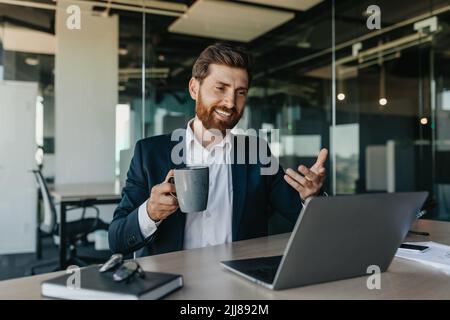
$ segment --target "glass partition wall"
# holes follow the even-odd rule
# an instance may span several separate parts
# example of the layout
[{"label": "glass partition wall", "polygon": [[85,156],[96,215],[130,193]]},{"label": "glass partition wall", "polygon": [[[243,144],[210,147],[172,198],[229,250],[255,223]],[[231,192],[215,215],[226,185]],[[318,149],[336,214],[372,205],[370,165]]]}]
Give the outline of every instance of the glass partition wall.
[{"label": "glass partition wall", "polygon": [[335,162],[333,168],[336,173],[335,193],[398,192],[405,191],[426,190],[430,192],[430,208],[425,218],[450,220],[450,211],[448,144],[448,101],[447,97],[449,70],[449,22],[450,7],[446,1],[409,1],[407,6],[400,2],[386,1],[335,1],[335,50],[336,124],[333,129],[335,145],[334,152]]},{"label": "glass partition wall", "polygon": [[[319,1],[306,11],[294,10],[295,16],[285,23],[249,41],[233,41],[246,45],[255,57],[255,73],[244,116],[238,125],[239,128],[266,129],[280,129],[280,140],[269,144],[284,168],[295,167],[300,163],[312,164],[319,149],[324,146],[331,150],[327,168],[329,173],[325,188],[331,194],[346,194],[426,190],[430,192],[429,209],[426,218],[450,220],[450,207],[448,157],[448,85],[449,7],[446,1],[409,1],[408,6],[388,1]],[[207,37],[169,31],[174,23],[192,13],[188,8],[182,17],[175,18],[147,15],[146,48],[146,136],[169,132],[194,115],[194,104],[187,91],[192,63],[201,50],[209,44],[222,39],[211,34]],[[269,1],[252,1],[252,5],[275,10],[283,10],[282,6]]]},{"label": "glass partition wall", "polygon": [[[255,61],[254,74],[243,116],[237,126],[238,129],[279,130],[279,136],[269,141],[272,152],[278,157],[283,167],[297,168],[300,163],[312,166],[321,147],[329,147],[330,143],[332,70],[331,66],[331,8],[326,2],[316,1],[319,5],[306,10],[283,8],[275,1],[270,1],[272,6],[264,5],[262,0],[249,3],[230,1],[219,8],[207,6],[208,1],[198,1],[194,4],[190,1],[188,10],[180,17],[146,15],[145,32],[146,49],[145,100],[145,137],[170,132],[174,129],[186,125],[187,121],[195,115],[195,104],[188,93],[188,83],[191,77],[192,66],[196,58],[206,46],[223,40],[239,45],[245,45],[253,55]],[[271,14],[275,12],[286,18],[286,22],[264,32],[259,32],[255,26],[264,22],[249,19],[238,11],[256,10],[254,14]],[[290,230],[292,227],[281,215],[275,214],[269,227],[269,232],[276,233]],[[236,35],[236,27],[243,33],[253,32],[249,40],[238,40],[241,34]],[[210,16],[199,16],[197,10],[205,10]],[[327,179],[325,189],[330,190],[331,179]],[[215,25],[215,18],[220,19],[220,23]],[[210,28],[202,28],[208,24]]]},{"label": "glass partition wall", "polygon": [[[38,51],[34,48],[12,48],[6,34],[17,29],[42,36],[48,48],[59,37],[75,37],[96,23],[107,31],[106,20],[112,23],[118,34],[106,44],[106,33],[96,34],[81,41],[97,60],[89,64],[89,52],[79,52],[85,59],[75,66],[89,80],[92,70],[100,65],[115,69],[114,82],[107,89],[92,79],[93,97],[102,96],[109,92],[118,96],[114,101],[103,101],[108,118],[93,116],[88,109],[78,128],[92,128],[92,139],[98,139],[98,145],[111,144],[115,159],[111,176],[124,181],[135,142],[142,138],[169,132],[183,125],[195,115],[195,105],[187,90],[193,63],[198,55],[207,45],[223,40],[247,46],[255,58],[254,77],[244,114],[237,127],[244,129],[279,129],[279,139],[270,141],[270,146],[284,168],[296,168],[300,163],[312,165],[321,146],[330,149],[325,190],[330,194],[345,194],[423,190],[429,190],[434,207],[425,218],[450,220],[450,175],[449,166],[450,134],[449,7],[446,1],[410,0],[407,7],[391,1],[300,1],[293,6],[281,1],[220,1],[221,8],[210,7],[211,1],[201,0],[113,2],[93,1],[89,8],[81,10],[81,30],[61,31],[57,20],[71,16],[66,12],[58,18],[58,9],[53,1],[40,1],[40,6],[28,7],[4,3],[0,0],[0,75],[3,80],[35,81],[39,84],[40,100],[36,104],[41,123],[36,144],[44,149],[44,170],[48,178],[58,181],[58,166],[52,158],[59,151],[58,136],[58,102],[54,97],[61,75],[58,71],[66,51]],[[275,215],[270,232],[288,231],[290,226],[279,216]],[[106,125],[107,139],[93,129],[92,119],[109,119]],[[117,49],[114,54],[103,53],[100,48],[113,44]],[[239,25],[240,14],[244,14],[243,24]],[[256,20],[263,14],[270,15],[260,21]],[[246,10],[260,10],[249,15]]]},{"label": "glass partition wall", "polygon": [[[160,15],[146,14],[142,22],[145,62],[140,66],[146,72],[141,81],[145,89],[143,99],[135,99],[140,128],[134,131],[149,136],[166,133],[185,124],[195,113],[195,107],[187,89],[194,60],[207,45],[222,40],[245,45],[255,56],[255,72],[244,115],[237,127],[244,129],[280,129],[279,141],[270,141],[271,150],[278,156],[283,168],[294,167],[301,163],[311,165],[321,147],[329,148],[328,175],[325,190],[334,195],[376,192],[394,192],[424,190],[430,191],[429,208],[426,218],[450,220],[450,206],[448,156],[449,135],[448,106],[450,102],[449,88],[449,7],[446,1],[411,1],[407,7],[388,1],[348,1],[319,1],[306,10],[294,10],[269,1],[252,1],[251,5],[259,8],[295,13],[287,22],[248,41],[224,39],[212,28],[209,33],[176,31],[178,22],[196,13],[192,9],[193,1],[178,1],[186,6],[172,15]],[[274,232],[290,229],[280,216],[273,220]],[[231,17],[223,21],[231,26]]]}]

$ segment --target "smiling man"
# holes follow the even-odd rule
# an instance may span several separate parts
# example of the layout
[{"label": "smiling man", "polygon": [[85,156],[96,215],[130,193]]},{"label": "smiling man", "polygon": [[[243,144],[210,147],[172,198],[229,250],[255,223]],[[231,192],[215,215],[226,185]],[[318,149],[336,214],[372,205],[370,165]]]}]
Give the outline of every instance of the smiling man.
[{"label": "smiling man", "polygon": [[182,139],[185,152],[184,165],[208,165],[210,182],[208,202],[206,211],[185,214],[180,211],[176,199],[169,194],[175,191],[175,186],[168,181],[177,166],[171,156],[177,141],[172,141],[171,134],[147,138],[137,142],[122,194],[122,200],[115,212],[109,231],[110,247],[112,251],[126,254],[141,249],[141,255],[148,255],[220,244],[267,235],[269,217],[274,209],[294,224],[299,214],[304,201],[310,197],[320,194],[325,177],[326,148],[321,150],[315,163],[310,169],[300,164],[298,168],[284,171],[280,166],[273,175],[261,175],[262,163],[235,163],[234,153],[243,151],[235,148],[237,137],[229,132],[238,122],[243,113],[252,75],[251,56],[243,49],[222,43],[207,47],[200,55],[193,66],[189,89],[190,95],[196,103],[196,116],[187,123]]}]

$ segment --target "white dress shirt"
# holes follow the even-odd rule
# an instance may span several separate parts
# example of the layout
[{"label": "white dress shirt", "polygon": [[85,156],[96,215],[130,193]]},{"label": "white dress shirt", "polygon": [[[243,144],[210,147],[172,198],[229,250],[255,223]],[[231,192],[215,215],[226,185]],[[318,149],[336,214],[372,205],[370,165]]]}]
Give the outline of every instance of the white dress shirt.
[{"label": "white dress shirt", "polygon": [[[232,215],[233,195],[231,161],[230,161],[232,138],[230,133],[221,141],[213,146],[209,150],[203,147],[200,142],[196,139],[190,125],[193,120],[190,120],[187,126],[186,135],[186,161],[188,166],[195,165],[209,166],[209,191],[207,209],[204,211],[186,214],[186,220],[184,236],[184,249],[189,249],[228,243],[232,241]],[[139,224],[142,235],[146,238],[155,232],[162,221],[156,223],[150,219],[147,213],[147,201],[140,206],[138,213]]]}]

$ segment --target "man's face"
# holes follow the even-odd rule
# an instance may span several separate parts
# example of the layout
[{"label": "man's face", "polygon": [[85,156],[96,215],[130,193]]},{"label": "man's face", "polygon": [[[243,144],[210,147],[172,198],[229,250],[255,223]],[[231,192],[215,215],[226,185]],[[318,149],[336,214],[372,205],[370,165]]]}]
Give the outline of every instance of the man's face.
[{"label": "man's face", "polygon": [[232,129],[238,122],[242,115],[245,105],[248,89],[248,75],[246,69],[235,68],[223,65],[211,64],[209,67],[209,74],[201,84],[195,79],[191,79],[190,88],[191,95],[196,101],[196,114],[206,129],[219,129],[224,135],[227,129]]}]

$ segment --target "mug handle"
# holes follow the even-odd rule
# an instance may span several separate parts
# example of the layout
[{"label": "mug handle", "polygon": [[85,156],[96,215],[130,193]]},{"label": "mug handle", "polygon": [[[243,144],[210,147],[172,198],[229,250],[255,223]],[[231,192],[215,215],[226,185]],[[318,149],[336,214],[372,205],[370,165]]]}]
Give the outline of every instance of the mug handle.
[{"label": "mug handle", "polygon": [[[174,178],[172,175],[167,181],[172,184],[175,184]],[[177,200],[178,200],[176,194],[176,193],[169,192],[170,195]]]}]

